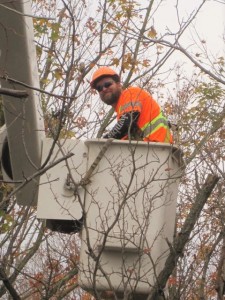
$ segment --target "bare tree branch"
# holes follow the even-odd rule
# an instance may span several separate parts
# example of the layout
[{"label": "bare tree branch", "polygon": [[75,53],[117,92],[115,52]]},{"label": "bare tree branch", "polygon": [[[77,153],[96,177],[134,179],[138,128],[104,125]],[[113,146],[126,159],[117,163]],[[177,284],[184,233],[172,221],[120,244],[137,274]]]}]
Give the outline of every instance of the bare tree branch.
[{"label": "bare tree branch", "polygon": [[1,95],[5,95],[14,97],[19,98],[25,98],[29,96],[29,93],[28,95],[27,91],[20,90],[16,90],[5,88],[0,88],[0,93]]},{"label": "bare tree branch", "polygon": [[11,8],[3,4],[0,4],[1,8],[2,6],[3,8],[8,10],[14,13],[18,14],[22,16],[33,18],[40,19],[55,20],[55,18],[51,18],[47,17],[36,16],[28,14],[21,13],[21,12]]},{"label": "bare tree branch", "polygon": [[[37,177],[41,176],[43,174],[48,170],[52,168],[61,162],[73,156],[74,154],[72,153],[70,153],[65,156],[59,159],[45,167],[40,169],[40,170],[28,177],[16,188],[6,197],[5,198],[1,203],[1,205],[8,201],[13,196],[20,190],[28,183]],[[3,180],[2,182],[4,182]]]},{"label": "bare tree branch", "polygon": [[25,83],[9,77],[6,75],[0,75],[0,79],[2,79],[8,81],[12,83],[15,83],[19,85],[35,91],[37,91],[44,94],[54,97],[56,97],[63,100],[70,99],[75,100],[75,98],[73,97],[67,96],[63,96],[58,94],[52,93],[50,93],[45,90],[43,90],[39,88],[31,86]]},{"label": "bare tree branch", "polygon": [[0,268],[0,280],[2,280],[4,284],[6,289],[7,289],[9,293],[12,297],[12,299],[16,300],[20,300],[21,299],[19,295],[14,288],[7,276],[3,267],[2,265]]},{"label": "bare tree branch", "polygon": [[184,250],[185,246],[198,219],[204,205],[212,192],[218,181],[219,177],[214,174],[210,174],[206,179],[204,184],[199,192],[196,196],[194,203],[189,213],[181,230],[178,234],[174,241],[169,255],[166,261],[164,269],[160,273],[157,279],[157,282],[153,288],[147,300],[157,300],[161,297],[161,293],[165,287],[168,279],[175,267],[179,258],[181,257]]},{"label": "bare tree branch", "polygon": [[152,42],[157,43],[161,45],[169,47],[170,49],[174,49],[179,51],[182,53],[195,65],[203,72],[211,77],[211,78],[224,85],[225,84],[225,80],[217,76],[209,70],[207,69],[200,63],[186,50],[179,44],[174,44],[162,39],[146,39]]}]

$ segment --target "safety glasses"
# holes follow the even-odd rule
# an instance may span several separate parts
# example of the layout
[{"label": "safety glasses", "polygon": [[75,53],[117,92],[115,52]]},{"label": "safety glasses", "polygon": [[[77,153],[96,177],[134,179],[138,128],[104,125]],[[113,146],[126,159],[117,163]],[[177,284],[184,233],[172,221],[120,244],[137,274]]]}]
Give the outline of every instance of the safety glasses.
[{"label": "safety glasses", "polygon": [[96,88],[97,91],[99,92],[103,91],[104,88],[108,88],[114,83],[112,81],[109,81],[105,82],[105,83],[101,85],[97,85]]}]

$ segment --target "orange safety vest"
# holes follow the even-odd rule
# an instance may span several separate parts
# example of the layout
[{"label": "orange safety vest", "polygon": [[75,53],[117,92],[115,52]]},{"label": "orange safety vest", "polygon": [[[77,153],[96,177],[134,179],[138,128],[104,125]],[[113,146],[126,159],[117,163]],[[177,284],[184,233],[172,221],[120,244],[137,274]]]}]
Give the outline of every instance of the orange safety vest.
[{"label": "orange safety vest", "polygon": [[141,129],[144,141],[160,142],[171,143],[173,142],[171,133],[170,132],[167,119],[164,116],[159,106],[149,93],[137,87],[129,87],[122,92],[117,104],[115,110],[117,114],[117,120],[125,113],[133,111],[139,111],[140,115],[137,124],[140,129]]}]

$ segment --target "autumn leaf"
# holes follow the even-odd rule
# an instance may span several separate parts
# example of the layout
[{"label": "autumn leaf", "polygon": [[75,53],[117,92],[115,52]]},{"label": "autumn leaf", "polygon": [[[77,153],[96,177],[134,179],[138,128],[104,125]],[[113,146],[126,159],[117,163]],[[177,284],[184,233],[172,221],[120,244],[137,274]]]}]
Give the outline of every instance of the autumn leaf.
[{"label": "autumn leaf", "polygon": [[60,80],[62,77],[62,70],[60,68],[56,68],[58,69],[55,69],[54,75],[57,80]]},{"label": "autumn leaf", "polygon": [[119,64],[119,59],[117,58],[113,58],[112,60],[112,64],[116,66],[120,65]]},{"label": "autumn leaf", "polygon": [[157,34],[157,33],[154,27],[152,25],[149,32],[148,30],[148,35],[147,33],[148,37],[153,38],[155,38]]},{"label": "autumn leaf", "polygon": [[177,278],[173,276],[171,276],[168,280],[168,284],[169,286],[173,286],[177,284]]}]

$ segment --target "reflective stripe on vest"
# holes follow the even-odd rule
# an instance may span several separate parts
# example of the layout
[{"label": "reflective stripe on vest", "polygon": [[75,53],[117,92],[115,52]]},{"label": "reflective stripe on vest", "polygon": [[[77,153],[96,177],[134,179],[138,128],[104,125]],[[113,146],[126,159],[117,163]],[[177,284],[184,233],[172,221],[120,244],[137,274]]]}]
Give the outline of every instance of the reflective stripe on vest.
[{"label": "reflective stripe on vest", "polygon": [[119,112],[120,114],[122,110],[123,111],[127,109],[129,107],[133,107],[131,108],[135,107],[135,106],[140,108],[141,111],[142,107],[142,103],[140,101],[136,101],[134,102],[130,102],[126,103],[123,105],[119,107]]},{"label": "reflective stripe on vest", "polygon": [[162,112],[160,112],[160,114],[150,122],[148,123],[140,129],[143,131],[144,137],[147,137],[155,132],[159,129],[163,127],[164,128],[168,130],[168,122],[166,118],[164,117]]}]

